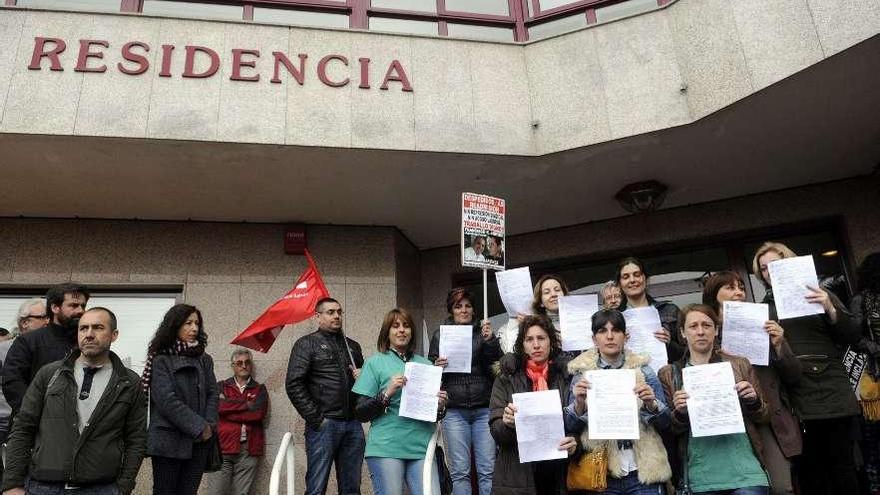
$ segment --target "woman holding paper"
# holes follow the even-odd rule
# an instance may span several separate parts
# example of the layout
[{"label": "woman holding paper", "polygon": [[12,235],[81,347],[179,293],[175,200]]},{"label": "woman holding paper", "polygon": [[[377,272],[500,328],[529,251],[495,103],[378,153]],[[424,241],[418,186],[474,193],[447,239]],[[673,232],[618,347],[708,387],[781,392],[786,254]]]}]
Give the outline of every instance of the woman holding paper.
[{"label": "woman holding paper", "polygon": [[[525,316],[520,323],[518,336],[514,344],[514,352],[504,356],[501,361],[501,373],[495,381],[490,402],[490,430],[499,448],[495,464],[492,493],[500,495],[562,495],[566,493],[567,459],[546,460],[521,464],[517,438],[516,417],[517,408],[514,404],[513,394],[552,390],[558,391],[560,411],[568,401],[568,387],[569,383],[565,359],[559,359],[560,345],[556,330],[546,316]],[[583,423],[572,415],[563,414],[565,437],[559,439],[557,449],[571,455],[577,446],[574,436],[583,428]]]},{"label": "woman holding paper", "polygon": [[[757,425],[761,436],[765,466],[770,478],[772,495],[781,495],[794,493],[791,473],[793,457],[801,454],[802,450],[801,430],[797,420],[791,412],[787,395],[787,387],[795,385],[801,380],[802,367],[785,338],[783,329],[778,322],[770,320],[764,323],[764,329],[769,336],[770,348],[769,366],[753,366],[760,383],[762,396],[767,403],[770,413],[770,423]],[[720,271],[705,281],[703,292],[703,303],[713,308],[721,317],[722,325],[719,329],[719,336],[723,330],[724,315],[723,310],[725,301],[737,301],[741,302],[745,300],[745,284],[740,275],[733,271]]]},{"label": "woman holding paper", "polygon": [[[413,323],[410,314],[402,309],[393,309],[387,313],[380,329],[377,345],[378,352],[366,360],[352,391],[359,395],[355,413],[359,421],[372,423],[367,438],[365,456],[370,473],[375,495],[402,495],[405,484],[413,495],[423,495],[422,471],[428,444],[435,429],[435,423],[399,416],[402,389],[406,386],[405,365],[409,362],[431,365],[427,358],[414,354],[415,342],[412,336]],[[447,392],[441,391],[438,395],[440,417],[445,406]],[[439,479],[435,465],[433,493],[439,494]]]},{"label": "woman holding paper", "polygon": [[[533,298],[531,306],[533,315],[543,315],[549,318],[555,329],[559,333],[559,298],[569,294],[569,290],[565,282],[559,275],[548,274],[540,277],[533,290]],[[512,352],[514,344],[519,334],[520,323],[526,315],[519,314],[516,319],[511,319],[506,326],[500,330],[501,346],[504,352]],[[574,357],[580,353],[575,353],[570,357]]]},{"label": "woman holding paper", "polygon": [[622,313],[616,310],[601,309],[592,316],[592,328],[594,348],[586,351],[569,363],[568,370],[573,375],[572,386],[574,402],[568,407],[588,425],[589,405],[587,399],[587,391],[591,386],[587,378],[588,373],[596,370],[629,369],[634,371],[636,385],[632,392],[637,398],[639,423],[638,440],[590,440],[589,426],[581,435],[581,443],[589,451],[604,449],[608,459],[607,494],[633,494],[662,493],[663,484],[671,478],[671,470],[664,445],[658,431],[667,429],[671,421],[662,386],[656,374],[648,364],[650,357],[624,351],[624,345],[629,336],[626,331],[626,323]]},{"label": "woman holding paper", "polygon": [[[717,335],[718,317],[711,307],[701,304],[693,304],[685,307],[680,314],[681,333],[687,344],[685,355],[678,361],[662,368],[658,374],[666,396],[672,398],[673,411],[670,431],[676,438],[676,451],[672,459],[675,480],[679,487],[687,485],[693,493],[713,493],[737,495],[760,495],[769,493],[768,480],[762,466],[762,444],[756,425],[768,422],[768,409],[759,392],[760,386],[754,370],[746,359],[717,352],[714,344]],[[732,369],[734,385],[739,402],[746,433],[737,433],[692,437],[688,407],[689,394],[684,390],[682,376],[684,368],[723,362],[729,363]]]},{"label": "woman holding paper", "polygon": [[647,291],[649,275],[640,259],[629,257],[619,261],[617,269],[616,280],[624,295],[618,308],[622,313],[629,308],[635,308],[652,306],[658,310],[662,326],[654,332],[656,338],[666,344],[668,361],[673,362],[681,358],[685,350],[685,346],[680,340],[678,329],[679,308],[671,302],[657,300],[650,296]]},{"label": "woman holding paper", "polygon": [[[802,461],[798,467],[799,481],[803,494],[829,494],[858,493],[858,481],[853,453],[853,448],[857,430],[857,417],[861,412],[842,360],[845,346],[857,344],[861,336],[858,326],[840,301],[833,295],[810,283],[807,287],[797,287],[804,292],[804,300],[820,308],[821,313],[784,319],[786,339],[802,365],[803,374],[800,381],[788,387],[790,403],[796,416],[800,419],[804,431]],[[768,290],[763,302],[769,304],[770,320],[777,320],[777,302],[773,294],[785,290],[772,284],[769,265],[777,261],[797,258],[796,254],[784,244],[766,241],[757,251],[753,259],[753,272]]]},{"label": "woman holding paper", "polygon": [[[499,339],[492,333],[488,320],[479,323],[475,321],[472,293],[464,288],[453,288],[447,296],[447,309],[449,316],[443,325],[466,325],[471,327],[471,364],[470,373],[443,373],[442,388],[448,395],[446,414],[443,420],[443,431],[453,488],[453,495],[471,495],[471,455],[473,451],[480,495],[490,495],[496,447],[489,430],[489,399],[494,378],[490,367],[502,357]],[[446,367],[448,363],[447,356],[439,356],[441,328],[432,335],[428,357],[438,366]]]}]

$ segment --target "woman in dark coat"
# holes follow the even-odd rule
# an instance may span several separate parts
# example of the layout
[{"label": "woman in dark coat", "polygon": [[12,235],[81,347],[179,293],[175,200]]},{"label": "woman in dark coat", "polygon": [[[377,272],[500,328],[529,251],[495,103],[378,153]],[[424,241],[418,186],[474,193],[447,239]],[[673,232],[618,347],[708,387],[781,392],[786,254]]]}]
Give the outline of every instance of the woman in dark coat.
[{"label": "woman in dark coat", "polygon": [[[780,324],[785,328],[786,340],[802,365],[802,376],[798,383],[788,386],[790,405],[803,426],[803,455],[797,469],[801,491],[803,495],[820,494],[834,495],[859,492],[853,449],[857,433],[857,420],[860,410],[842,360],[844,347],[856,344],[860,338],[859,329],[842,303],[833,295],[817,287],[805,288],[805,300],[822,306],[823,313],[782,320]],[[753,260],[753,273],[769,289],[763,301],[769,304],[770,321],[778,319],[768,266],[773,261],[797,256],[782,243],[766,242],[757,251]]]},{"label": "woman in dark coat", "polygon": [[569,379],[566,369],[567,362],[560,358],[560,345],[555,328],[546,316],[526,316],[519,324],[520,331],[514,346],[514,352],[503,356],[501,363],[501,373],[495,381],[490,402],[490,432],[500,448],[495,463],[492,493],[500,495],[561,495],[566,493],[566,477],[568,461],[564,459],[540,461],[524,464],[520,464],[514,415],[516,411],[512,394],[545,390],[558,390],[565,423],[565,437],[559,440],[559,449],[567,451],[569,456],[574,453],[576,446],[575,435],[584,428],[582,423],[567,406],[571,402],[568,389]]},{"label": "woman in dark coat", "polygon": [[218,420],[218,389],[211,356],[205,352],[207,337],[200,312],[193,305],[177,304],[166,313],[149,346],[147,361],[141,383],[150,396],[150,410],[147,454],[152,457],[153,491],[155,495],[196,495],[212,445],[209,441],[214,434]]}]

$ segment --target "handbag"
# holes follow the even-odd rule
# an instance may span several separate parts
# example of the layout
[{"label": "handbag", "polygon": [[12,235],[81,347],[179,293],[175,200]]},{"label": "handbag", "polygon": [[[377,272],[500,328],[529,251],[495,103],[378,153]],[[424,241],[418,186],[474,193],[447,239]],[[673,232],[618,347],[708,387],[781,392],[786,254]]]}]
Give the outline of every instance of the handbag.
[{"label": "handbag", "polygon": [[441,447],[437,444],[435,452],[435,460],[437,464],[440,488],[441,495],[451,495],[453,489],[453,485],[450,472],[445,461],[445,455]]},{"label": "handbag", "polygon": [[215,432],[208,441],[210,444],[208,448],[209,450],[206,461],[205,472],[216,472],[221,470],[222,466],[222,453],[218,434]]},{"label": "handbag", "polygon": [[568,463],[567,480],[567,488],[570,490],[604,491],[607,487],[607,478],[608,460],[606,447],[594,450],[581,456],[579,460]]}]

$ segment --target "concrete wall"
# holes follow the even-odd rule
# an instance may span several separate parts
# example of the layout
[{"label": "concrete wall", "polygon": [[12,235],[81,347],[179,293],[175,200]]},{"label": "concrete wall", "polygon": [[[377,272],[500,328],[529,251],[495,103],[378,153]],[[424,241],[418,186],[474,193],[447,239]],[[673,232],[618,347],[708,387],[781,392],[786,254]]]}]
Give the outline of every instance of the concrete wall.
[{"label": "concrete wall", "polygon": [[[681,241],[697,240],[707,237],[837,216],[843,218],[846,236],[842,241],[850,247],[856,264],[869,253],[880,250],[880,175],[870,177],[861,178],[666,210],[640,216],[630,216],[511,237],[507,241],[508,267],[516,267],[538,262],[587,255],[598,255]],[[453,274],[462,272],[458,247],[422,251],[421,257],[424,310],[428,322],[435,325],[446,316],[445,299]]]},{"label": "concrete wall", "polygon": [[[130,15],[63,13],[0,7],[0,72],[0,132],[125,137],[521,155],[540,155],[689,123],[880,32],[880,4],[872,0],[739,0],[679,0],[666,8],[526,45],[473,42],[453,39],[158,18]],[[208,79],[182,79],[184,45],[208,46],[221,54],[220,72]],[[61,37],[70,45],[62,57],[65,71],[28,70],[36,36]],[[73,72],[79,39],[109,40],[104,61],[110,69],[104,74]],[[304,86],[299,86],[287,75],[283,84],[270,84],[273,68],[271,51],[285,51],[295,60],[297,53],[309,53]],[[150,44],[150,71],[140,76],[123,75],[115,69],[123,43],[135,40]],[[263,53],[257,68],[261,82],[230,81],[232,48],[258,49]],[[352,83],[340,89],[320,84],[314,70],[320,57],[334,53],[348,56],[349,68],[333,63],[329,72],[332,78],[352,77]],[[404,93],[395,82],[387,92],[377,89],[392,58],[401,61],[415,89]],[[160,44],[176,44],[170,78],[158,77]],[[358,88],[360,56],[371,58],[371,90]]]},{"label": "concrete wall", "polygon": [[[52,284],[73,280],[87,284],[149,286],[153,284],[182,285],[184,301],[201,308],[210,338],[208,352],[214,356],[217,379],[232,376],[228,364],[230,340],[281,295],[288,291],[307,263],[303,256],[285,256],[282,246],[284,226],[276,225],[78,220],[0,219],[0,287],[34,284]],[[406,246],[406,241],[392,228],[327,227],[311,226],[307,231],[309,247],[330,292],[345,308],[345,328],[349,336],[361,343],[366,355],[374,354],[377,332],[385,311],[398,305],[398,282],[409,289],[402,295],[410,305],[419,299],[417,253],[408,252],[399,264],[395,259],[396,245]],[[267,433],[267,457],[261,466],[254,493],[267,493],[269,471],[283,433],[292,430],[296,447],[298,487],[302,487],[305,471],[305,456],[302,444],[304,424],[285,395],[284,384],[289,354],[295,339],[316,328],[312,320],[287,328],[268,354],[255,353],[258,380],[268,385],[271,407]],[[150,493],[150,461],[146,461],[136,493]],[[217,493],[210,489],[211,475],[203,483],[204,493]],[[370,486],[365,467],[364,487]],[[398,265],[407,267],[398,274]]]}]

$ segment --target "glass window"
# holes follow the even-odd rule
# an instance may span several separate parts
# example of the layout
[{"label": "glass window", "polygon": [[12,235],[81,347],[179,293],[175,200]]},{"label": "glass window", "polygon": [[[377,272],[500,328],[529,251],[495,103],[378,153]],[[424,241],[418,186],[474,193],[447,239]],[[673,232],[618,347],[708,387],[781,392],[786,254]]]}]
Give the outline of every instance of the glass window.
[{"label": "glass window", "polygon": [[22,7],[53,8],[66,10],[116,12],[120,11],[120,0],[17,0],[16,5]]},{"label": "glass window", "polygon": [[[139,374],[142,373],[147,353],[148,344],[168,309],[177,303],[179,295],[171,293],[131,293],[127,294],[93,293],[86,307],[107,307],[117,316],[117,325],[120,331],[117,340],[111,345],[111,350],[118,355],[125,365]],[[44,297],[45,291],[28,296],[24,291],[21,295],[13,294],[0,296],[0,325],[5,327],[7,323],[17,323],[15,319],[19,304],[32,297]]]},{"label": "glass window", "polygon": [[288,9],[277,9],[254,7],[253,19],[255,22],[285,24],[308,26],[324,27],[345,28],[349,27],[349,20],[348,15],[334,13],[311,11],[307,11]]},{"label": "glass window", "polygon": [[541,11],[546,11],[558,7],[564,6],[570,4],[575,3],[576,0],[540,0],[539,3]]},{"label": "glass window", "polygon": [[584,13],[579,13],[574,15],[561,18],[551,21],[528,26],[529,40],[535,40],[576,30],[587,26],[586,17]]},{"label": "glass window", "polygon": [[380,8],[435,13],[437,12],[437,0],[371,0],[370,4],[372,8]]},{"label": "glass window", "polygon": [[463,24],[447,23],[448,35],[451,37],[458,37],[492,41],[509,42],[514,41],[513,33],[513,29],[496,27]]},{"label": "glass window", "polygon": [[438,35],[439,32],[438,23],[434,22],[380,17],[370,17],[369,22],[369,28],[372,30],[413,34]]},{"label": "glass window", "polygon": [[507,16],[510,15],[508,1],[506,0],[446,0],[445,7],[446,11],[466,12],[482,14],[499,15]]},{"label": "glass window", "polygon": [[144,0],[142,12],[145,14],[149,14],[173,17],[181,17],[205,19],[243,20],[243,8],[240,6],[187,2],[163,0]]},{"label": "glass window", "polygon": [[597,22],[606,22],[611,20],[644,12],[658,8],[657,0],[627,0],[627,1],[596,9],[596,16]]}]

